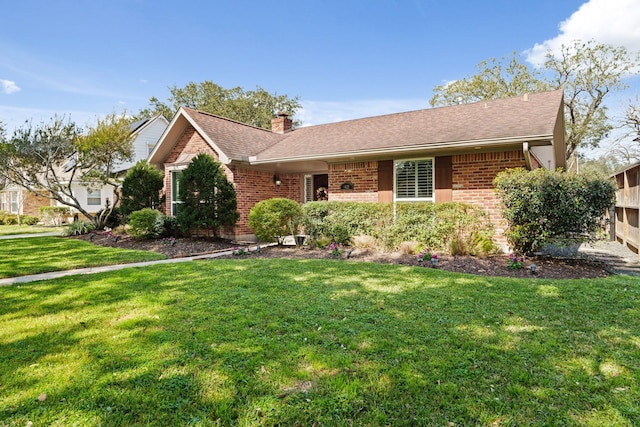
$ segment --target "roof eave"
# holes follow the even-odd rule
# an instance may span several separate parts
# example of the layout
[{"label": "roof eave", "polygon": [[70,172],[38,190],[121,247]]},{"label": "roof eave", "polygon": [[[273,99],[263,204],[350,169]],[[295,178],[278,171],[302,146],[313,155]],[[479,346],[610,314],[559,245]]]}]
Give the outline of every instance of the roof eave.
[{"label": "roof eave", "polygon": [[545,135],[535,135],[512,138],[484,139],[480,140],[461,141],[433,143],[412,146],[396,147],[388,147],[370,150],[356,150],[338,153],[310,155],[305,155],[277,158],[259,159],[255,156],[249,157],[249,162],[254,165],[281,162],[291,162],[296,161],[334,159],[361,157],[381,156],[388,156],[392,154],[406,155],[416,152],[469,149],[483,149],[500,146],[512,145],[521,147],[523,142],[533,143],[537,145],[552,145],[553,135],[547,134]]},{"label": "roof eave", "polygon": [[[155,146],[152,152],[147,158],[149,163],[157,165],[162,165],[169,154],[177,142],[177,140],[184,131],[189,123],[192,126],[219,156],[219,161],[224,164],[229,164],[232,159],[225,154],[213,141],[209,136],[194,120],[182,106],[178,111]],[[171,138],[174,133],[174,142],[168,150],[164,148],[167,139]],[[181,126],[175,133],[178,123],[181,118],[185,120],[184,126]]]}]

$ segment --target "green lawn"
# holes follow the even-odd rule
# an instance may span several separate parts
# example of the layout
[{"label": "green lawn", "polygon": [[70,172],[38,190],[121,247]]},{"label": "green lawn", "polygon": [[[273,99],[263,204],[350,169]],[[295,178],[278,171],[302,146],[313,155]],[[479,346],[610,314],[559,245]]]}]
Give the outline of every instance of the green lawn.
[{"label": "green lawn", "polygon": [[423,268],[318,260],[229,259],[156,266],[0,288],[0,425],[119,426],[299,425],[303,426],[396,425],[460,426],[553,425],[640,426],[640,286],[636,278],[618,276],[605,279],[562,281],[476,277]]},{"label": "green lawn", "polygon": [[33,234],[53,232],[61,233],[63,229],[62,227],[45,227],[41,226],[17,225],[0,225],[0,236],[12,235],[21,234]]},{"label": "green lawn", "polygon": [[0,278],[14,277],[18,276],[85,267],[89,267],[154,260],[167,258],[163,255],[158,253],[146,251],[136,251],[99,246],[80,240],[58,237],[30,237],[26,238],[6,239],[0,241]]}]

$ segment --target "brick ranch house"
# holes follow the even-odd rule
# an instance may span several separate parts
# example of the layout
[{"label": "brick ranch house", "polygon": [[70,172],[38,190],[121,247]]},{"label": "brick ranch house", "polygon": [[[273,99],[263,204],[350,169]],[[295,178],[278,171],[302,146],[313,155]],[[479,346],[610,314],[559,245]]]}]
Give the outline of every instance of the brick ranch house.
[{"label": "brick ranch house", "polygon": [[224,237],[240,240],[250,240],[254,237],[248,225],[248,212],[259,201],[275,197],[286,197],[302,203],[315,199],[319,187],[328,188],[329,201],[391,202],[400,201],[465,202],[485,207],[496,227],[496,236],[501,242],[503,229],[492,182],[497,173],[508,168],[525,167],[529,169],[565,167],[565,139],[562,90],[496,100],[399,113],[294,129],[288,115],[280,114],[272,120],[272,131],[254,127],[186,107],[179,110],[149,157],[149,162],[164,171],[166,199],[165,213],[174,215],[180,203],[176,196],[178,175],[198,153],[207,153],[220,161],[228,178],[235,186],[240,217],[236,226],[223,232]]}]

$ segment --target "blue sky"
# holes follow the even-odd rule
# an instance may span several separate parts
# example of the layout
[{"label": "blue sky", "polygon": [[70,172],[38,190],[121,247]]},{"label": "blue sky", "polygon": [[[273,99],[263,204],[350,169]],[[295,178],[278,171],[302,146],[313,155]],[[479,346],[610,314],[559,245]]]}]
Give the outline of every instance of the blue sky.
[{"label": "blue sky", "polygon": [[0,119],[10,131],[30,119],[36,122],[47,121],[55,114],[69,117],[81,126],[94,121],[96,117],[113,112],[135,112],[147,106],[150,96],[167,99],[169,86],[210,80],[224,87],[263,88],[269,92],[299,97],[303,107],[297,117],[308,125],[428,107],[434,86],[473,74],[475,65],[487,58],[509,56],[514,50],[533,62],[546,48],[554,49],[573,38],[592,39],[626,47],[634,51],[640,51],[640,3],[636,0],[301,0],[292,3],[252,0],[215,1],[115,0],[0,0]]}]

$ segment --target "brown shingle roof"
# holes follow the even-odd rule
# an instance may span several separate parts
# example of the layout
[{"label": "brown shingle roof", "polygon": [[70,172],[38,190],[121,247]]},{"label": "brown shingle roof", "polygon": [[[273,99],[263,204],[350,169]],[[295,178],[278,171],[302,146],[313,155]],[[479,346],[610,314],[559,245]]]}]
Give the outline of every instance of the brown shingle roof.
[{"label": "brown shingle roof", "polygon": [[264,129],[258,128],[225,118],[191,109],[183,107],[184,112],[188,115],[215,145],[227,156],[231,159],[238,160],[246,159],[249,156],[254,156],[272,146],[283,139],[284,134],[276,134]]},{"label": "brown shingle roof", "polygon": [[255,161],[265,162],[278,160],[312,158],[335,156],[343,153],[389,151],[411,148],[428,148],[439,144],[481,141],[499,141],[546,137],[551,138],[562,101],[562,90],[517,97],[392,114],[296,129],[284,135],[284,139],[256,155]]}]

